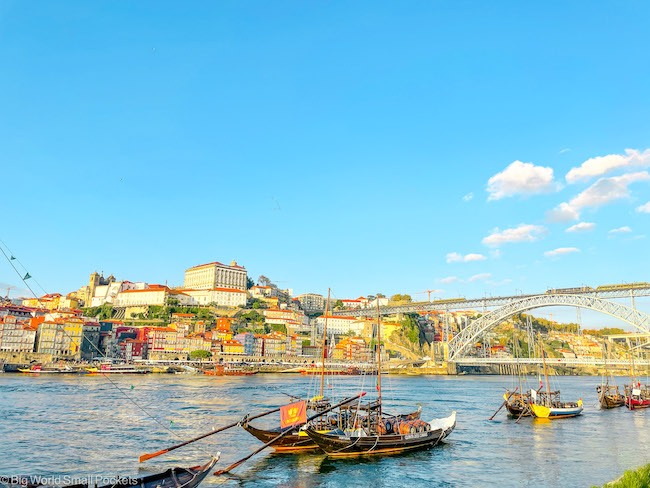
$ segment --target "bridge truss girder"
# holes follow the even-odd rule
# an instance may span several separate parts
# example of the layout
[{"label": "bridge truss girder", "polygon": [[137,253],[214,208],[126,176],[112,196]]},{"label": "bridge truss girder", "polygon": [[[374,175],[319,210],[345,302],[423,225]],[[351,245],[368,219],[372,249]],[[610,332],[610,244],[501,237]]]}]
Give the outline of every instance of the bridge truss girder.
[{"label": "bridge truss girder", "polygon": [[629,307],[593,296],[573,294],[547,294],[543,295],[529,296],[511,302],[492,311],[471,322],[468,327],[461,330],[448,344],[448,361],[452,362],[459,357],[464,350],[476,341],[480,335],[508,319],[518,314],[532,309],[550,306],[571,306],[594,310],[606,314],[624,321],[644,332],[650,333],[650,315]]}]

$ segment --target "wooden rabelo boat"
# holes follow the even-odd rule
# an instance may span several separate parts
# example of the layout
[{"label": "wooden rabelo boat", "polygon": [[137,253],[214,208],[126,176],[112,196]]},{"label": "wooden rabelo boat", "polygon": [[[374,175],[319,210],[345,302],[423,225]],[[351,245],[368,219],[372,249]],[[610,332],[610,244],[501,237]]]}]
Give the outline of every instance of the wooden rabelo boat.
[{"label": "wooden rabelo boat", "polygon": [[[311,439],[305,431],[300,428],[305,424],[296,424],[285,428],[279,427],[271,429],[261,429],[249,424],[246,417],[239,423],[245,430],[262,442],[266,443],[270,442],[280,434],[288,430],[292,431],[269,446],[279,452],[294,452],[319,449],[319,445]],[[346,405],[339,408],[338,413],[320,417],[312,423],[312,427],[319,433],[326,433],[334,429],[347,426],[350,419],[358,412],[368,411],[366,406],[352,406]],[[324,396],[324,386],[325,366],[327,355],[327,341],[323,338],[323,347],[321,367],[319,372],[320,376],[320,395],[306,402],[306,411],[313,415],[328,409],[331,405],[330,400]],[[416,411],[400,415],[390,415],[390,417],[406,421],[419,419],[421,411],[421,406]],[[327,321],[330,293],[328,289],[328,299],[326,303],[324,329],[323,337],[327,338]],[[292,399],[299,400],[299,396]]]},{"label": "wooden rabelo boat", "polygon": [[642,385],[639,381],[634,385],[624,385],[625,399],[625,404],[630,410],[646,408],[650,407],[650,387],[647,385]]},{"label": "wooden rabelo boat", "polygon": [[362,405],[360,401],[345,408],[340,408],[338,413],[337,428],[328,432],[319,431],[317,424],[310,424],[302,428],[307,434],[328,456],[339,457],[385,454],[395,454],[410,451],[432,448],[448,436],[455,429],[456,413],[452,413],[449,417],[428,422],[417,419],[409,419],[391,416],[382,413],[381,380],[381,322],[378,308],[377,313],[377,343],[378,399],[374,402]]},{"label": "wooden rabelo boat", "polygon": [[539,418],[556,419],[574,417],[580,415],[583,410],[582,398],[575,402],[562,402],[560,398],[560,391],[551,391],[547,372],[544,352],[540,333],[540,346],[542,355],[547,391],[543,392],[535,390],[531,390],[531,400],[530,407],[534,416]]},{"label": "wooden rabelo boat", "polygon": [[632,353],[630,350],[630,377],[631,383],[628,385],[624,385],[625,404],[630,410],[646,408],[650,407],[650,386],[641,384],[636,378],[635,373],[634,362]]},{"label": "wooden rabelo boat", "polygon": [[609,409],[624,406],[626,403],[624,395],[620,393],[618,385],[611,385],[607,382],[606,384],[597,386],[596,389],[599,395],[599,400],[600,408],[605,409]]},{"label": "wooden rabelo boat", "polygon": [[[608,366],[610,355],[609,349],[607,349],[606,374],[603,379],[603,384],[597,385],[596,389],[599,396],[600,409],[608,409],[620,407],[625,405],[625,396],[620,393],[618,385],[615,384],[614,378],[610,371]],[[610,378],[612,383],[610,385]]]},{"label": "wooden rabelo boat", "polygon": [[[218,460],[218,455],[205,465],[188,468],[172,468],[160,473],[139,478],[120,478],[113,484],[97,488],[135,487],[142,488],[196,488],[205,478],[210,472]],[[77,485],[73,488],[92,488],[87,485]]]},{"label": "wooden rabelo boat", "polygon": [[531,399],[531,391],[529,390],[525,393],[521,393],[514,391],[506,390],[503,396],[505,403],[505,407],[510,415],[518,417],[530,416],[532,415],[532,411],[530,407]]},{"label": "wooden rabelo boat", "polygon": [[[260,429],[249,424],[246,415],[240,424],[244,429],[259,440],[266,444],[270,442],[283,432],[291,429],[291,433],[286,435],[269,445],[277,451],[292,452],[318,449],[318,447],[304,432],[300,432],[301,424],[292,425],[287,427],[282,426],[270,429]],[[327,320],[330,297],[330,290],[328,290],[328,296],[325,311],[325,319],[323,339],[323,343],[322,362],[320,370],[321,379],[320,384],[320,395],[305,402],[305,412],[319,413],[329,408],[331,403],[324,395],[324,385],[325,363],[327,355],[326,332],[327,334]],[[318,423],[318,429],[331,430],[326,418],[319,418]],[[299,396],[290,396],[295,400],[300,400]]]}]

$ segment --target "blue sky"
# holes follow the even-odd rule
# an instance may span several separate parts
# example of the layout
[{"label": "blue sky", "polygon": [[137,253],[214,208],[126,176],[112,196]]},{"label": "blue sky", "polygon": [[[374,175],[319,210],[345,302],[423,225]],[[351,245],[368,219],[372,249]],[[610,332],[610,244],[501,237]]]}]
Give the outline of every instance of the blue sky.
[{"label": "blue sky", "polygon": [[[414,293],[435,288],[440,298],[543,291],[548,288],[650,280],[647,248],[650,237],[650,214],[642,211],[650,198],[650,119],[648,3],[552,2],[523,4],[519,2],[192,2],[61,2],[32,5],[6,0],[0,4],[0,160],[4,224],[1,238],[48,291],[68,292],[82,285],[94,269],[133,281],[182,283],[184,268],[205,262],[237,260],[255,278],[262,273],[299,293],[332,291],[340,299],[373,293]],[[0,265],[0,284],[21,285],[6,262]]]}]

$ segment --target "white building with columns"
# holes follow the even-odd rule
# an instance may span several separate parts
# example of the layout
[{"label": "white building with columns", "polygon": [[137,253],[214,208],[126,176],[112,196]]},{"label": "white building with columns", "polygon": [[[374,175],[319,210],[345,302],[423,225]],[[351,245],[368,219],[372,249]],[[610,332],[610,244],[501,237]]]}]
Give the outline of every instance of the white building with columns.
[{"label": "white building with columns", "polygon": [[247,273],[245,268],[240,266],[233,260],[230,265],[226,265],[216,262],[196,266],[186,270],[184,279],[183,288],[190,289],[199,289],[232,288],[242,290],[246,290],[247,280]]}]

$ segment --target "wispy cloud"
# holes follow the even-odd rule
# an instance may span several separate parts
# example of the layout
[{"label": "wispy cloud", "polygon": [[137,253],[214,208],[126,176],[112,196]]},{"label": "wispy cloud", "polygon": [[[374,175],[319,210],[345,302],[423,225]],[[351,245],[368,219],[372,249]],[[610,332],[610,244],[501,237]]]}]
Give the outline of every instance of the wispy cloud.
[{"label": "wispy cloud", "polygon": [[473,197],[473,193],[471,192],[462,197],[462,199],[465,201],[470,201]]},{"label": "wispy cloud", "polygon": [[645,204],[637,207],[636,210],[637,212],[644,213],[650,213],[650,201]]},{"label": "wispy cloud", "polygon": [[627,233],[632,232],[632,229],[628,226],[623,226],[618,228],[612,229],[609,232],[608,230],[608,234],[614,235],[616,234]]},{"label": "wispy cloud", "polygon": [[583,162],[581,166],[572,169],[567,173],[566,177],[567,183],[575,183],[608,173],[617,169],[636,167],[650,167],[650,148],[642,152],[632,149],[626,149],[624,155],[617,154],[613,154],[591,158]]},{"label": "wispy cloud", "polygon": [[484,255],[480,254],[471,253],[464,256],[456,252],[446,254],[446,263],[461,262],[481,261],[488,259]]},{"label": "wispy cloud", "polygon": [[487,189],[489,195],[488,200],[496,200],[517,195],[530,195],[548,193],[555,191],[559,188],[553,178],[553,169],[549,167],[537,166],[532,163],[524,163],[517,160],[512,163],[501,172],[493,176],[488,180]]},{"label": "wispy cloud", "polygon": [[563,248],[558,248],[554,250],[544,252],[544,256],[548,258],[553,258],[558,257],[562,255],[579,252],[581,251],[577,248],[573,247],[565,247]]},{"label": "wispy cloud", "polygon": [[539,240],[548,232],[546,228],[542,226],[527,224],[522,224],[517,227],[508,229],[501,231],[498,228],[494,229],[493,233],[482,240],[483,245],[497,247],[505,243],[526,242],[534,242]]},{"label": "wispy cloud", "polygon": [[565,232],[582,232],[591,231],[595,229],[596,225],[595,223],[580,222],[580,223],[574,225],[565,230],[567,231]]},{"label": "wispy cloud", "polygon": [[469,282],[480,281],[485,281],[492,277],[491,273],[480,273],[482,274],[478,274],[474,275],[468,279]]},{"label": "wispy cloud", "polygon": [[547,213],[547,219],[552,222],[566,222],[578,219],[583,208],[591,207],[596,208],[620,199],[627,198],[630,196],[628,186],[633,183],[650,180],[650,175],[644,171],[643,172],[631,173],[620,176],[614,177],[601,178],[588,188],[579,194],[567,203],[562,203],[555,208]]},{"label": "wispy cloud", "polygon": [[455,276],[449,276],[451,277],[446,277],[439,280],[442,283],[448,284],[449,283],[455,283],[461,281]]},{"label": "wispy cloud", "polygon": [[565,148],[559,151],[560,155],[561,154],[571,151],[571,149],[569,148]]}]

